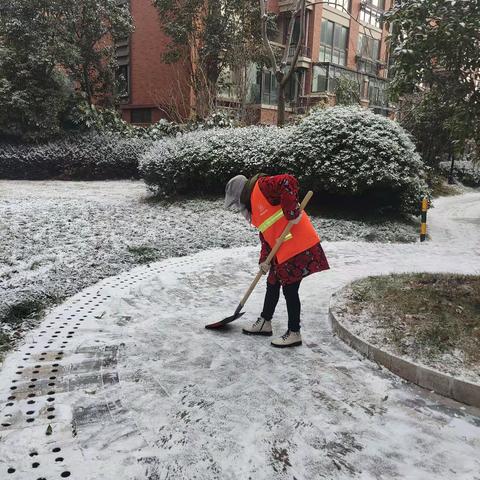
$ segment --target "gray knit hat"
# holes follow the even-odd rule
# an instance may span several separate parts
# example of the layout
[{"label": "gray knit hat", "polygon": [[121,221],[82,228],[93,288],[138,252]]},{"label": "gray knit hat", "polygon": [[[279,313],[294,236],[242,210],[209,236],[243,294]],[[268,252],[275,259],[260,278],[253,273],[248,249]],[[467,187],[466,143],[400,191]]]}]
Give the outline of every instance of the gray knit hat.
[{"label": "gray knit hat", "polygon": [[251,221],[251,215],[246,206],[241,200],[241,195],[244,188],[248,181],[246,177],[242,175],[238,175],[229,180],[226,186],[225,193],[225,200],[224,204],[227,209],[233,208],[240,212],[244,217],[247,221]]},{"label": "gray knit hat", "polygon": [[245,205],[240,202],[241,194],[248,180],[244,175],[237,175],[228,181],[225,190],[225,202],[224,204],[226,209],[234,208],[240,211],[245,209]]}]

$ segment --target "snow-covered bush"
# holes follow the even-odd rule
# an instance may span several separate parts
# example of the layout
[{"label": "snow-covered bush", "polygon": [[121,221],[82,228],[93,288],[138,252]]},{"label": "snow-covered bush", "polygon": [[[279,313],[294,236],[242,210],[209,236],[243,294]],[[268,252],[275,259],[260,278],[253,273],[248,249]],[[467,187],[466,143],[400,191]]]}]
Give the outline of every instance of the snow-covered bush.
[{"label": "snow-covered bush", "polygon": [[407,133],[395,122],[367,110],[356,107],[334,107],[314,111],[299,124],[282,150],[279,163],[283,170],[295,174],[304,187],[319,192],[350,197],[360,197],[369,198],[380,207],[388,207],[405,212],[418,212],[420,197],[429,191],[425,179],[424,165]]},{"label": "snow-covered bush", "polygon": [[158,141],[140,159],[140,170],[150,189],[160,196],[167,196],[176,194],[199,193],[206,194],[222,192],[228,179],[237,174],[253,175],[259,172],[270,173],[280,173],[275,164],[278,149],[283,146],[291,133],[291,129],[285,128],[252,126],[241,128],[227,128],[195,131]]},{"label": "snow-covered bush", "polygon": [[354,199],[363,198],[371,202],[374,207],[387,208],[405,212],[418,212],[421,197],[428,192],[423,164],[410,138],[397,123],[366,110],[354,107],[337,107],[313,112],[297,125],[282,129],[274,127],[255,127],[216,129],[208,131],[197,131],[158,141],[140,160],[140,170],[151,189],[161,196],[191,193],[220,193],[231,176],[241,173],[247,176],[260,172],[271,174],[288,172],[296,175],[304,189],[312,189],[318,194],[338,195]]},{"label": "snow-covered bush", "polygon": [[117,110],[111,109],[98,108],[85,102],[81,102],[71,109],[67,118],[67,124],[70,130],[76,131],[96,133],[100,135],[117,135],[126,138],[141,138],[157,140],[166,136],[174,135],[179,132],[180,126],[165,119],[161,119],[156,123],[146,126],[139,126],[129,123],[122,118]]},{"label": "snow-covered bush", "polygon": [[[474,187],[480,187],[480,164],[477,165],[471,161],[465,161],[455,161],[454,164],[453,174],[454,178],[458,180],[462,183],[467,186]],[[440,162],[440,170],[447,176],[450,172],[451,166],[450,162]]]},{"label": "snow-covered bush", "polygon": [[236,122],[231,113],[221,110],[213,112],[210,116],[202,120],[190,121],[180,126],[180,130],[184,133],[191,131],[212,129],[215,128],[232,128],[240,125]]},{"label": "snow-covered bush", "polygon": [[114,179],[138,177],[138,158],[153,143],[149,140],[134,138],[123,138],[113,135],[88,135],[68,138],[39,145],[20,145],[0,144],[0,179],[48,179],[52,178],[73,179]]}]

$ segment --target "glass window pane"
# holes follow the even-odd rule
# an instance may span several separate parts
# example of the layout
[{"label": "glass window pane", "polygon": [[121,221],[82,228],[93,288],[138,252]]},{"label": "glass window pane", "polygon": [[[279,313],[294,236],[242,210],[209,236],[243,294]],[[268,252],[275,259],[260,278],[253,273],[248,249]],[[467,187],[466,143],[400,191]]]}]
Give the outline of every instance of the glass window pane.
[{"label": "glass window pane", "polygon": [[337,79],[332,77],[330,77],[328,87],[328,91],[332,93],[335,92],[337,84]]},{"label": "glass window pane", "polygon": [[271,89],[271,76],[270,72],[265,72],[263,76],[264,83],[263,88],[263,93],[268,95]]},{"label": "glass window pane", "polygon": [[329,48],[327,49],[327,53],[326,57],[328,62],[333,62],[333,48]]},{"label": "glass window pane", "polygon": [[347,49],[348,41],[348,35],[349,29],[345,27],[342,26],[341,33],[341,38],[339,48],[346,50]]},{"label": "glass window pane", "polygon": [[320,92],[324,92],[326,89],[326,80],[327,80],[326,76],[327,75],[318,77],[317,87],[317,91]]},{"label": "glass window pane", "polygon": [[337,64],[341,63],[340,62],[339,50],[334,48],[332,58],[332,63]]},{"label": "glass window pane", "polygon": [[341,26],[336,24],[334,24],[334,33],[333,46],[336,48],[340,48],[341,34]]},{"label": "glass window pane", "polygon": [[325,91],[326,87],[326,72],[327,72],[326,68],[322,67],[314,67],[314,76],[312,89],[314,92],[318,92]]},{"label": "glass window pane", "polygon": [[292,37],[293,44],[296,44],[298,41],[300,33],[300,22],[298,17],[295,21],[294,25],[293,34],[293,39]]},{"label": "glass window pane", "polygon": [[132,109],[131,112],[131,122],[135,124],[147,124],[151,123],[152,119],[152,110],[150,109]]},{"label": "glass window pane", "polygon": [[276,103],[278,99],[278,86],[277,81],[274,75],[273,74],[271,75],[272,81],[271,88],[270,99],[271,103]]},{"label": "glass window pane", "polygon": [[377,60],[379,57],[380,44],[379,40],[373,40],[373,46],[372,59]]},{"label": "glass window pane", "polygon": [[333,45],[333,35],[334,23],[329,21],[327,23],[327,38],[325,43],[331,46]]},{"label": "glass window pane", "polygon": [[359,34],[358,38],[357,49],[357,53],[361,55],[362,54],[363,42],[364,35],[363,34]]},{"label": "glass window pane", "polygon": [[327,36],[328,22],[329,24],[328,20],[322,20],[321,29],[321,38],[320,40],[322,44],[327,44]]},{"label": "glass window pane", "polygon": [[325,56],[325,48],[324,46],[320,46],[320,50],[319,59],[320,62],[324,62],[326,61]]}]

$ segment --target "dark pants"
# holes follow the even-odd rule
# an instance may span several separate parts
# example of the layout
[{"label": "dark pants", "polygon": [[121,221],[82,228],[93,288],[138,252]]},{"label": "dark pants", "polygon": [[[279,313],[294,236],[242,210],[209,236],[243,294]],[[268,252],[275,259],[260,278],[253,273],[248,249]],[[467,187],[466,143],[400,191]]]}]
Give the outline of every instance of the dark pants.
[{"label": "dark pants", "polygon": [[[301,307],[299,295],[298,294],[301,280],[295,283],[283,286],[283,293],[286,300],[288,315],[288,329],[293,332],[298,332],[300,329],[300,317]],[[264,320],[272,320],[280,295],[280,283],[273,284],[267,283],[267,287],[262,314],[261,315]]]}]

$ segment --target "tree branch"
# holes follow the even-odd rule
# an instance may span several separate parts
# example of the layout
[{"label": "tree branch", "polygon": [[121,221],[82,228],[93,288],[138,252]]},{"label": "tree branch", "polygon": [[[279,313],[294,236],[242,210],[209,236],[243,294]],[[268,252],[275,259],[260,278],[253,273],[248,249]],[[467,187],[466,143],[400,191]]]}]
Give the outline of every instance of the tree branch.
[{"label": "tree branch", "polygon": [[[300,29],[298,41],[293,59],[288,70],[285,74],[281,82],[283,86],[287,83],[295,69],[303,43],[304,35],[305,22],[306,12],[306,0],[298,0],[295,16],[300,12]],[[286,52],[287,59],[290,48],[290,43],[289,43],[286,48]],[[293,27],[290,36],[290,42],[293,36]]]},{"label": "tree branch", "polygon": [[261,15],[262,33],[262,37],[264,45],[267,50],[272,64],[271,67],[275,73],[278,69],[276,58],[269,40],[268,37],[267,25],[268,17],[266,10],[266,0],[259,0],[260,4]]}]

